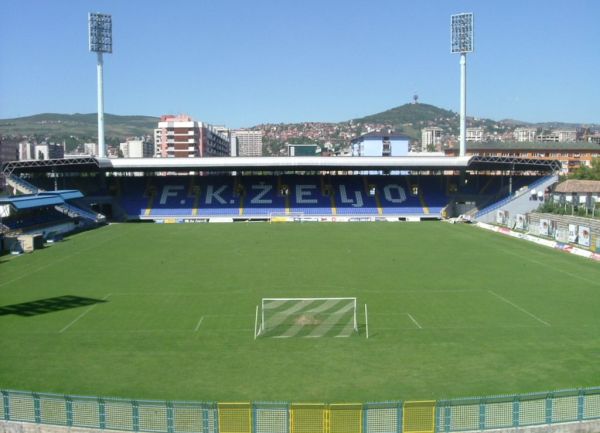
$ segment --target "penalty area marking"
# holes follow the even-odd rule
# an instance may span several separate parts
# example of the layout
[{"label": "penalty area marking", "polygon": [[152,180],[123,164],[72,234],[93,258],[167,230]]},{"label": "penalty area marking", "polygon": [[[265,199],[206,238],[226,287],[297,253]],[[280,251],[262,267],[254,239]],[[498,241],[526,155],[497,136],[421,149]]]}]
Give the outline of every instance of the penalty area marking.
[{"label": "penalty area marking", "polygon": [[528,311],[507,299],[497,294],[493,291],[492,290],[488,290],[489,293],[506,303],[512,306],[522,312],[526,314],[543,324],[549,327],[551,326],[549,323],[536,316]]},{"label": "penalty area marking", "polygon": [[410,319],[418,328],[419,329],[423,329],[422,327],[414,318],[410,313],[406,313],[407,315]]},{"label": "penalty area marking", "polygon": [[196,327],[194,328],[194,332],[197,332],[201,325],[203,321],[204,317],[205,316],[202,316],[197,323]]},{"label": "penalty area marking", "polygon": [[[76,318],[63,328],[59,331],[59,335],[65,331],[82,318],[97,306],[99,304],[95,304],[86,310]],[[110,293],[105,296],[102,300],[107,300],[111,295]]]}]

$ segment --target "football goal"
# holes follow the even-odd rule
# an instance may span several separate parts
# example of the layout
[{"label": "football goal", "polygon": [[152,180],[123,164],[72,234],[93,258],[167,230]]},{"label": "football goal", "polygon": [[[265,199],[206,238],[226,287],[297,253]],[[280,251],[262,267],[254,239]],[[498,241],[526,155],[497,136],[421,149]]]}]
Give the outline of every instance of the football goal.
[{"label": "football goal", "polygon": [[304,212],[270,212],[269,217],[269,222],[303,222]]},{"label": "football goal", "polygon": [[358,333],[357,312],[357,303],[356,298],[349,297],[345,298],[263,298],[260,305],[256,307],[255,330],[255,337],[264,336],[278,338],[303,337],[307,338],[330,337],[347,337]]}]

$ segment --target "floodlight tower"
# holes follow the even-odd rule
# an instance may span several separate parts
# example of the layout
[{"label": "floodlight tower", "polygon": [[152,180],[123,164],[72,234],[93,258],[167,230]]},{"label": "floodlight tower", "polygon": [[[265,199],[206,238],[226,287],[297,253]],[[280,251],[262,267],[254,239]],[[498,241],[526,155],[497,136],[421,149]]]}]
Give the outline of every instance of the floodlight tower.
[{"label": "floodlight tower", "polygon": [[97,91],[98,137],[98,156],[102,157],[106,157],[105,141],[104,136],[104,107],[103,84],[103,53],[112,53],[112,18],[110,14],[88,13],[89,33],[89,51],[97,53]]},{"label": "floodlight tower", "polygon": [[451,16],[451,53],[460,53],[461,84],[460,103],[460,156],[465,156],[466,144],[466,53],[473,52],[473,13],[462,13]]}]

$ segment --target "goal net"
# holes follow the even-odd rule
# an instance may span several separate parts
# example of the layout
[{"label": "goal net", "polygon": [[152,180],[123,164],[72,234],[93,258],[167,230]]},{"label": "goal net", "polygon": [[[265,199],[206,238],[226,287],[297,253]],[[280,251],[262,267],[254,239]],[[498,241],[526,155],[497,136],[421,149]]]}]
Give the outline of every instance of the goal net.
[{"label": "goal net", "polygon": [[269,222],[302,222],[304,217],[304,212],[270,212],[269,217]]},{"label": "goal net", "polygon": [[298,337],[311,337],[315,338],[328,336],[337,337],[348,337],[358,332],[357,315],[357,305],[356,298],[263,298],[260,307],[258,307],[255,328],[255,336],[265,336],[281,338]]}]

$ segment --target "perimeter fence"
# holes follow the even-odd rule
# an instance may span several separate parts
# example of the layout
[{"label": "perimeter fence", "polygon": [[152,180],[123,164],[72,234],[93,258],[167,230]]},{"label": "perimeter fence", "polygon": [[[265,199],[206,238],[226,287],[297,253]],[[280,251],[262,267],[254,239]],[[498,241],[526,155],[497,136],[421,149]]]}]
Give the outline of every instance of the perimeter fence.
[{"label": "perimeter fence", "polygon": [[333,404],[317,403],[261,402],[222,403],[212,402],[158,401],[64,395],[6,390],[0,391],[3,400],[0,409],[0,419],[60,426],[157,433],[432,433],[474,431],[584,421],[600,419],[600,387],[542,393],[432,401],[400,401]]}]

